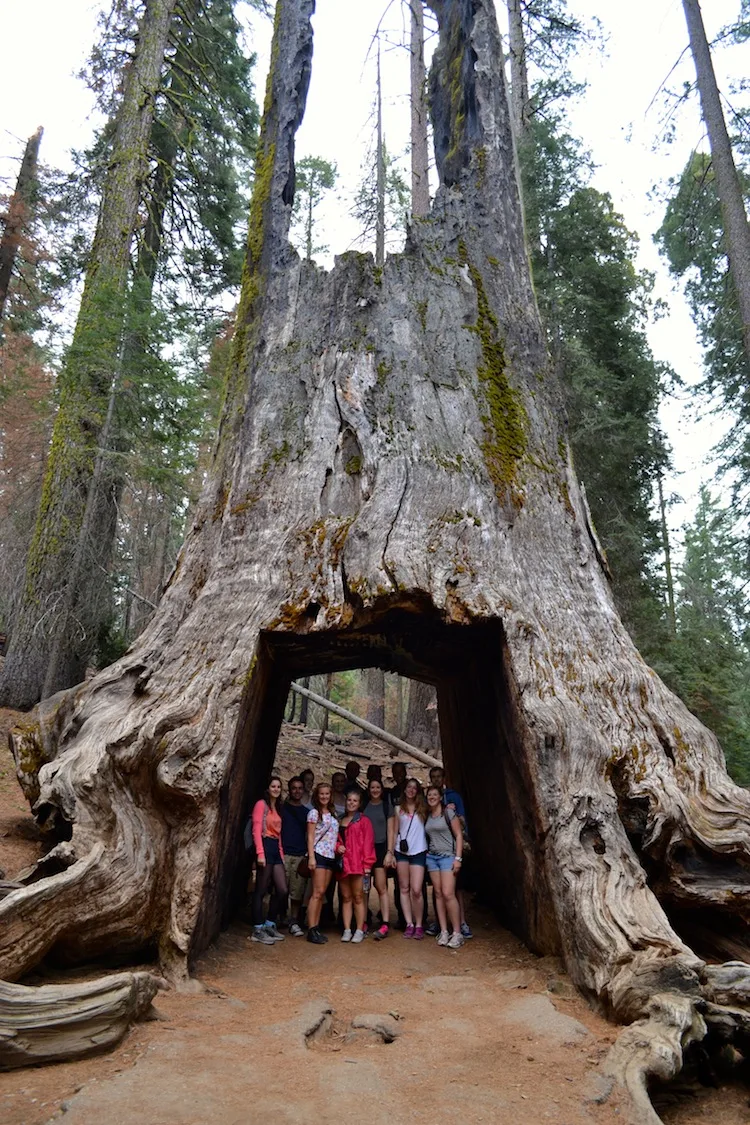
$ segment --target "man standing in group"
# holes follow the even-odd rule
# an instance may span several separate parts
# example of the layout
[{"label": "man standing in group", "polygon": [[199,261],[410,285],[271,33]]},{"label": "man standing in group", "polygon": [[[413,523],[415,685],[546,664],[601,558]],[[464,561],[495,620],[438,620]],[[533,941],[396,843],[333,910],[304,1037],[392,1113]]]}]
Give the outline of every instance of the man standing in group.
[{"label": "man standing in group", "polygon": [[298,874],[298,869],[301,859],[307,855],[307,842],[306,835],[308,810],[302,801],[305,791],[302,777],[292,777],[288,783],[288,797],[281,807],[281,840],[284,857],[284,864],[290,896],[289,919],[289,932],[291,936],[304,936],[301,924],[301,911],[304,898],[307,880]]},{"label": "man standing in group", "polygon": [[407,777],[407,770],[406,766],[403,762],[397,761],[392,764],[392,774],[394,785],[388,792],[390,804],[392,809],[399,803]]},{"label": "man standing in group", "polygon": [[345,768],[345,772],[347,780],[344,791],[347,795],[350,792],[355,791],[361,794],[363,790],[358,780],[359,775],[361,771],[361,767],[358,762],[351,760],[346,763]]},{"label": "man standing in group", "polygon": [[315,775],[312,769],[306,768],[299,776],[303,783],[303,790],[302,803],[308,811],[312,808],[312,794],[314,786]]}]

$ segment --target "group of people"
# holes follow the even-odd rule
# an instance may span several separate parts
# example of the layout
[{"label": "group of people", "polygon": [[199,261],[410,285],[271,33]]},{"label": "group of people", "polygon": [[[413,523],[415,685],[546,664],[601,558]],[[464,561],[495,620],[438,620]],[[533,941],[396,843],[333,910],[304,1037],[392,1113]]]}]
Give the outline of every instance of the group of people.
[{"label": "group of people", "polygon": [[[289,905],[288,934],[303,937],[305,914],[307,941],[321,945],[329,940],[319,925],[326,902],[331,903],[334,887],[338,887],[343,942],[361,943],[369,931],[377,942],[388,938],[391,928],[388,874],[395,875],[394,899],[404,938],[418,940],[434,935],[439,945],[458,950],[471,933],[463,912],[461,874],[468,843],[465,811],[461,795],[447,787],[443,768],[433,766],[426,789],[397,761],[392,768],[394,786],[385,788],[380,765],[368,765],[366,788],[359,785],[360,764],[354,761],[318,785],[310,768],[289,780],[287,799],[283,799],[281,778],[273,776],[263,797],[255,803],[245,841],[255,852],[256,875],[252,901],[253,941],[268,945],[285,939],[278,926]],[[427,903],[425,870],[432,886],[435,920],[426,926]],[[368,927],[370,889],[374,885],[378,901],[378,920]]]}]

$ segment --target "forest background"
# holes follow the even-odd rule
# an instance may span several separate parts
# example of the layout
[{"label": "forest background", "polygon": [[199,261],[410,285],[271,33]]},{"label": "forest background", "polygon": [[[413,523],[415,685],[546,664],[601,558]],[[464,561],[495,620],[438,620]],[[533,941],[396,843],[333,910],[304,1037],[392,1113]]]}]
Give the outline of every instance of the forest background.
[{"label": "forest background", "polygon": [[[105,350],[104,375],[71,376],[81,349],[71,345],[97,257],[97,236],[127,83],[160,1],[51,4],[38,0],[5,17],[12,65],[5,68],[0,149],[6,236],[21,205],[22,221],[0,323],[0,553],[0,634],[52,634],[36,698],[117,657],[148,621],[179,549],[211,453],[245,239],[255,137],[272,25],[264,4],[216,0],[162,1],[166,36],[140,177],[122,291],[99,307],[91,346]],[[736,780],[750,783],[750,558],[748,552],[747,370],[681,4],[676,0],[618,6],[559,0],[509,0],[519,17],[529,85],[516,119],[530,247],[538,295],[558,375],[564,387],[577,465],[607,557],[619,610],[646,659],[720,737]],[[298,143],[297,249],[326,266],[335,252],[375,248],[380,193],[382,234],[390,251],[401,247],[409,214],[409,11],[401,2],[319,0],[313,85]],[[437,744],[436,710],[429,691],[375,671],[318,678],[310,685],[420,746]],[[704,13],[742,182],[748,156],[744,81],[750,14],[746,0],[718,0]],[[49,490],[65,474],[55,467],[55,436],[76,379],[84,404],[75,420],[84,454],[68,476],[68,507],[57,514],[76,534],[57,560],[57,574],[28,594],[49,555]],[[26,138],[43,123],[40,157],[26,193],[17,189]],[[31,704],[6,672],[0,695],[7,704]],[[323,712],[298,712],[290,699],[290,716],[324,726]],[[377,69],[385,144],[377,145]],[[119,323],[115,339],[105,340],[103,324]]]}]

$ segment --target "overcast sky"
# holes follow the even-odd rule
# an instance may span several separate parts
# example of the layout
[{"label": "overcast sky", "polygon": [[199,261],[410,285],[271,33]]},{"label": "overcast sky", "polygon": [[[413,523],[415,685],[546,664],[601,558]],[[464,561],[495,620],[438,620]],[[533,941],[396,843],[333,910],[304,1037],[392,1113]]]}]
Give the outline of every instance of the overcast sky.
[{"label": "overcast sky", "polygon": [[[696,103],[681,110],[676,138],[670,145],[661,144],[662,102],[657,93],[666,79],[673,88],[693,78],[692,62],[687,54],[675,73],[668,77],[688,45],[681,0],[606,0],[568,0],[571,10],[583,16],[598,15],[608,39],[605,57],[582,54],[577,65],[590,86],[573,112],[573,129],[591,150],[597,163],[595,186],[611,193],[628,226],[641,236],[641,264],[657,272],[657,292],[669,305],[669,314],[648,330],[656,357],[670,362],[690,387],[700,372],[700,355],[690,317],[656,253],[651,236],[660,223],[662,206],[652,191],[680,172],[693,148],[705,142]],[[2,0],[4,49],[0,80],[0,178],[13,179],[25,139],[41,124],[45,128],[42,157],[49,164],[65,165],[69,148],[85,146],[92,129],[90,93],[77,77],[93,41],[100,3],[89,0]],[[373,35],[389,0],[318,0],[315,22],[315,55],[308,111],[298,137],[298,155],[312,153],[337,162],[340,170],[339,202],[329,209],[325,237],[333,253],[347,249],[356,232],[345,213],[371,138],[374,71]],[[674,448],[678,472],[673,486],[689,503],[672,513],[675,526],[685,519],[701,480],[711,473],[704,462],[716,433],[707,421],[696,422],[691,406],[694,397],[688,392],[681,400],[664,405],[663,419]],[[409,57],[401,48],[383,46],[387,142],[392,153],[405,150],[409,120],[405,112]],[[710,37],[737,15],[740,0],[703,0],[704,17]],[[731,73],[747,72],[747,48],[716,53],[717,71],[724,91],[728,96]],[[262,94],[270,33],[268,20],[254,19],[254,46],[261,58],[255,85]],[[402,26],[398,3],[392,3],[382,23],[395,33]],[[497,3],[501,26],[505,5]]]}]

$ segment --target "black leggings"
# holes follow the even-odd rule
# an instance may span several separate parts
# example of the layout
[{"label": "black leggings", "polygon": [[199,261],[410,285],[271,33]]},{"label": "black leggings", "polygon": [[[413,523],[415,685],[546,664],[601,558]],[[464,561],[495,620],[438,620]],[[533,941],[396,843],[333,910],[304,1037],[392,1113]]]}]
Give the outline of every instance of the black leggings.
[{"label": "black leggings", "polygon": [[260,925],[264,922],[263,911],[263,898],[271,888],[271,894],[268,912],[268,920],[275,923],[279,916],[285,915],[287,906],[288,890],[285,870],[279,853],[278,840],[264,836],[263,842],[266,861],[265,865],[257,865],[256,876],[252,905],[252,913],[253,925]]}]

